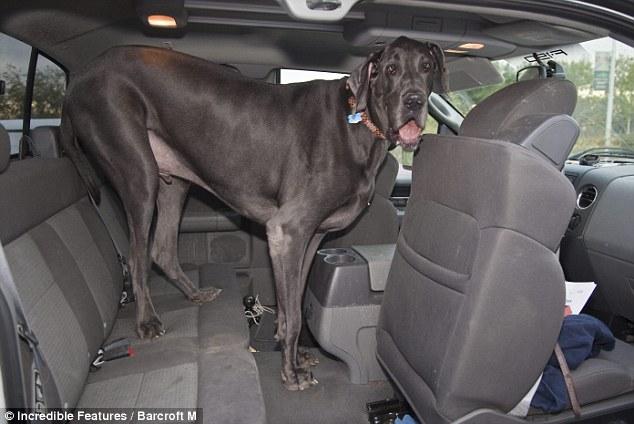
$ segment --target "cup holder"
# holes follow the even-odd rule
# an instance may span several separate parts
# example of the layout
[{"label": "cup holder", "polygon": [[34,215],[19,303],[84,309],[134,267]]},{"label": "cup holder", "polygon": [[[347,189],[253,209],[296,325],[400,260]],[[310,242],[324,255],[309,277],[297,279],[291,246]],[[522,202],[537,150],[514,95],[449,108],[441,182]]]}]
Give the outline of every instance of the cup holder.
[{"label": "cup holder", "polygon": [[339,265],[348,264],[353,262],[356,260],[355,256],[348,254],[330,254],[330,255],[325,256],[324,261],[332,265]]},{"label": "cup holder", "polygon": [[317,252],[318,254],[327,256],[330,255],[343,255],[348,253],[348,249],[342,248],[325,248],[327,249],[322,249]]}]

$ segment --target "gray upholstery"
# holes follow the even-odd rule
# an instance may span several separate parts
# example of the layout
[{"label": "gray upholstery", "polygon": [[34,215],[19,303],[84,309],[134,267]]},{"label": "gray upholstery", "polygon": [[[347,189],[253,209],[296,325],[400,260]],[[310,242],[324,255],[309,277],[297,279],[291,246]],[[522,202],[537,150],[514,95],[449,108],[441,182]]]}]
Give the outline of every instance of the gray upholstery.
[{"label": "gray upholstery", "polygon": [[521,81],[506,87],[496,92],[481,102],[467,114],[460,128],[459,135],[468,137],[506,140],[500,136],[517,120],[527,116],[557,114],[571,115],[576,105],[577,95],[576,87],[570,81],[552,78],[544,79]]},{"label": "gray upholstery", "polygon": [[[0,194],[0,239],[3,244],[8,242],[32,228],[65,207],[75,202],[85,193],[85,189],[70,161],[66,159],[62,160],[50,159],[45,160],[37,159],[27,159],[20,161],[14,161],[9,168],[0,177]],[[33,180],[39,183],[32,183],[25,189],[26,180]]]},{"label": "gray upholstery", "polygon": [[9,165],[11,149],[10,140],[9,135],[5,128],[0,123],[0,173],[4,172]]},{"label": "gray upholstery", "polygon": [[394,243],[398,237],[399,225],[397,211],[390,199],[398,171],[399,165],[394,156],[388,154],[385,161],[379,169],[376,179],[376,185],[374,197],[371,203],[348,228],[338,232],[330,233],[325,237],[322,247],[349,247],[353,245],[368,245]]},{"label": "gray upholstery", "polygon": [[[561,325],[564,300],[564,276],[555,253],[574,207],[575,194],[571,185],[559,171],[561,153],[576,141],[577,131],[564,132],[567,138],[561,141],[550,133],[561,133],[555,122],[571,123],[563,114],[572,113],[577,93],[570,83],[559,80],[540,80],[514,84],[486,99],[467,116],[458,137],[426,135],[414,162],[412,191],[385,292],[377,334],[377,356],[423,422],[451,422],[481,407],[506,412],[513,408],[535,382],[552,352]],[[541,144],[547,139],[554,145]]]},{"label": "gray upholstery", "polygon": [[59,141],[59,136],[60,130],[58,126],[40,126],[31,130],[30,135],[34,157],[49,158],[61,158],[61,151]]},{"label": "gray upholstery", "polygon": [[[0,176],[0,234],[30,326],[40,341],[40,346],[60,394],[61,404],[50,407],[203,407],[204,422],[214,423],[239,422],[261,423],[265,421],[264,407],[255,360],[247,349],[248,330],[235,273],[230,267],[208,264],[187,272],[200,287],[215,286],[225,289],[214,302],[199,306],[188,301],[157,273],[153,273],[150,281],[156,306],[167,328],[167,334],[159,340],[139,341],[134,330],[135,304],[119,309],[118,302],[122,287],[122,276],[108,232],[86,196],[84,188],[71,162],[66,159],[45,159],[39,157],[14,162]],[[89,374],[89,365],[103,341],[128,336],[133,342],[136,356],[107,363],[97,372]],[[101,209],[107,222],[114,223],[114,233],[121,245],[128,248],[124,217],[114,193],[104,188]]]},{"label": "gray upholstery", "polygon": [[535,152],[561,170],[579,135],[579,126],[571,116],[576,104],[577,94],[576,87],[570,81],[552,78],[545,79],[522,81],[511,85],[495,93],[477,105],[466,117],[460,128],[460,135],[464,136],[509,141],[523,146]]},{"label": "gray upholstery", "polygon": [[432,136],[426,136],[415,158],[412,191],[385,293],[377,335],[378,357],[409,400],[419,417],[426,422],[449,422],[479,408],[490,408],[506,412],[514,407],[537,379],[551,353],[560,328],[564,299],[564,278],[555,251],[574,207],[574,191],[566,178],[553,167],[526,149],[509,143],[461,137]]}]

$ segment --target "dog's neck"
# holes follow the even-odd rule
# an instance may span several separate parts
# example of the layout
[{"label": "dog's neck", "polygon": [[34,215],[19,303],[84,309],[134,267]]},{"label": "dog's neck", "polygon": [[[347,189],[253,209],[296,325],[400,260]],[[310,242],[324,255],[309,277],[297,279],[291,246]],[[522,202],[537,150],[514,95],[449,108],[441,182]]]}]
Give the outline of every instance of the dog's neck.
[{"label": "dog's neck", "polygon": [[386,140],[386,138],[382,131],[374,124],[368,115],[366,110],[359,112],[355,113],[357,102],[355,97],[351,94],[348,98],[348,104],[351,110],[351,116],[358,115],[361,121],[371,132],[375,137],[382,140]]}]

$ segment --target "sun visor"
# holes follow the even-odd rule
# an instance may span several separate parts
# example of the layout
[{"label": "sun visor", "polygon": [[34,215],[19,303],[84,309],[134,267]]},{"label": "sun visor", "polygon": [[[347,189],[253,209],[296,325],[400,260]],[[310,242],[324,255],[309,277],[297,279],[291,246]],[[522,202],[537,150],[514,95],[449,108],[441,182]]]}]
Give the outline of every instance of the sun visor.
[{"label": "sun visor", "polygon": [[502,83],[504,78],[492,63],[488,59],[476,57],[464,57],[447,62],[446,66],[448,75],[449,91],[457,91],[496,84]]}]

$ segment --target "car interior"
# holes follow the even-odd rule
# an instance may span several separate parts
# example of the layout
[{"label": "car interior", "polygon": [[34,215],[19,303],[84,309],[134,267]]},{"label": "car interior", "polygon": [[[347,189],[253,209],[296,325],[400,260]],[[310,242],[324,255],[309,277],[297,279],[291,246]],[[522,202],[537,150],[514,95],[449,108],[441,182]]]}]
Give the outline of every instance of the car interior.
[{"label": "car interior", "polygon": [[[634,108],[634,26],[622,24],[627,14],[559,1],[522,5],[517,2],[295,0],[143,0],[81,1],[8,0],[0,3],[0,360],[4,408],[63,409],[198,408],[200,423],[390,423],[407,413],[419,423],[625,423],[634,421],[634,135],[628,139]],[[419,41],[436,43],[445,51],[450,93],[433,93],[428,100],[429,118],[420,147],[414,154],[393,149],[379,170],[373,201],[349,228],[327,235],[313,260],[303,304],[303,326],[299,344],[320,359],[312,373],[319,383],[306,391],[288,392],[280,382],[281,349],[275,338],[276,295],[264,227],[236,213],[203,188],[191,187],[180,225],[178,256],[185,272],[196,285],[224,289],[212,303],[192,304],[157,268],[149,271],[152,300],[167,329],[164,337],[141,341],[135,331],[135,302],[130,298],[125,261],[129,253],[127,220],[117,193],[102,179],[100,204],[94,204],[75,168],[60,146],[59,124],[65,84],[90,61],[115,45],[142,45],[174,50],[228,66],[247,77],[274,84],[317,78],[343,78],[370,54],[402,35]],[[552,354],[561,328],[566,297],[565,282],[596,282],[596,288],[582,312],[602,320],[617,338],[615,348],[588,359],[571,373],[581,410],[549,413],[533,407],[521,416],[509,414],[535,384]],[[590,51],[591,61],[577,59]]]}]

